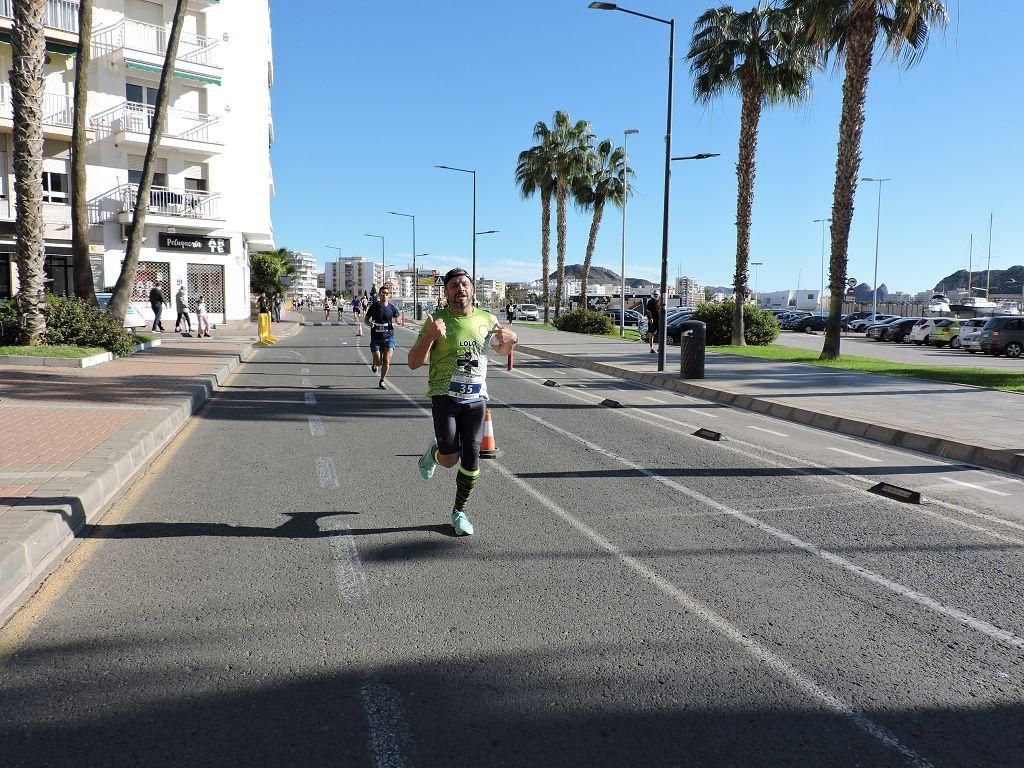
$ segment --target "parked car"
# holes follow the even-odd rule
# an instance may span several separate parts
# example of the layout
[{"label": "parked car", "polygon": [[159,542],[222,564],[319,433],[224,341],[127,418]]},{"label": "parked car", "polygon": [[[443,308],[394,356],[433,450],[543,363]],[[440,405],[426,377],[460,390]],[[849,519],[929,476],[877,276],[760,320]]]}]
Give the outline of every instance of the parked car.
[{"label": "parked car", "polygon": [[882,341],[899,343],[903,343],[910,331],[921,318],[901,318],[903,319],[891,322],[884,326],[884,332],[881,338]]},{"label": "parked car", "polygon": [[[130,302],[123,323],[124,327],[135,333],[137,328],[144,328],[149,325],[148,321],[145,319],[141,311]],[[112,293],[101,293],[96,294],[97,303],[100,309],[106,310],[112,297]]]},{"label": "parked car", "polygon": [[878,341],[882,341],[884,335],[891,325],[896,323],[906,318],[894,317],[884,321],[870,325],[865,332],[865,338],[870,338]]},{"label": "parked car", "polygon": [[[972,318],[957,321],[959,327],[957,333],[950,339],[949,344],[952,349],[962,349],[962,339],[968,334],[977,334],[980,338],[980,332],[988,318]],[[980,349],[979,345],[974,351]]]},{"label": "parked car", "polygon": [[671,319],[666,322],[666,343],[679,345],[682,331],[682,324],[692,318],[692,312],[678,313]]},{"label": "parked car", "polygon": [[878,313],[862,318],[849,323],[850,330],[854,332],[865,332],[869,326],[876,323],[885,322],[893,319],[897,319],[897,316],[887,314]]},{"label": "parked car", "polygon": [[871,312],[865,311],[858,311],[856,312],[852,312],[842,316],[842,321],[847,324],[853,323],[858,320],[867,318],[871,316]]},{"label": "parked car", "polygon": [[910,342],[920,346],[926,343],[929,335],[935,326],[942,318],[930,317],[932,318],[921,318],[913,327],[909,335]]},{"label": "parked car", "polygon": [[514,311],[514,320],[530,320],[539,321],[540,317],[540,312],[539,307],[535,304],[516,304]]},{"label": "parked car", "polygon": [[[970,354],[974,354],[981,351],[980,341],[982,332],[982,328],[979,327],[971,329],[963,329],[959,337],[960,348]],[[987,318],[983,320],[987,322]]]},{"label": "parked car", "polygon": [[952,340],[957,338],[959,333],[960,325],[957,320],[949,318],[940,318],[934,325],[926,340],[927,344],[940,348],[947,346],[952,346]]},{"label": "parked car", "polygon": [[1024,350],[1024,318],[1011,316],[1002,316],[989,318],[982,328],[979,341],[981,350],[985,353],[997,356],[1004,354],[1008,357],[1015,358],[1020,357]]},{"label": "parked car", "polygon": [[[627,309],[625,313],[625,318],[624,325],[627,327],[638,326],[641,318],[643,317],[641,313]],[[615,326],[620,325],[621,309],[615,309],[607,310],[603,313],[610,318]]]},{"label": "parked car", "polygon": [[814,314],[796,318],[787,324],[785,328],[797,332],[812,333],[816,331],[825,331],[827,320],[827,316],[819,314]]}]

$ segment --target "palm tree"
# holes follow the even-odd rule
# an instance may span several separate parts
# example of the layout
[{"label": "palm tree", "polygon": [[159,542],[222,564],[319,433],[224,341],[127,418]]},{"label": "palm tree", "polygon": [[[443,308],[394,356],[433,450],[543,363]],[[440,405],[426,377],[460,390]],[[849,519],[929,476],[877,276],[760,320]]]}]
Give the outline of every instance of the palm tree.
[{"label": "palm tree", "polygon": [[631,185],[627,179],[634,174],[626,164],[626,154],[624,148],[615,146],[611,140],[606,139],[599,143],[590,157],[590,166],[584,176],[578,180],[573,192],[574,198],[583,210],[592,210],[592,220],[581,275],[581,294],[583,305],[586,307],[589,273],[605,204],[609,202],[621,207]]},{"label": "palm tree", "polygon": [[556,206],[556,221],[557,243],[555,317],[560,315],[564,281],[566,238],[566,211],[568,198],[574,185],[587,171],[593,138],[590,124],[585,121],[572,122],[565,111],[556,111],[550,128],[541,120],[535,126],[533,135],[551,156]]},{"label": "palm tree", "polygon": [[756,169],[755,161],[760,115],[763,107],[785,102],[797,103],[809,94],[814,57],[806,43],[797,39],[797,20],[795,14],[761,4],[749,11],[738,12],[728,5],[708,10],[696,20],[689,55],[694,81],[694,99],[705,104],[726,92],[738,92],[741,98],[741,122],[736,170],[738,185],[736,223],[737,231],[734,285],[736,298],[732,335],[733,345],[745,345],[743,308],[748,292],[751,220]]},{"label": "palm tree", "polygon": [[551,201],[554,185],[554,170],[547,146],[541,144],[519,153],[515,175],[517,185],[523,199],[531,197],[539,191],[541,198],[541,248],[544,321],[546,325],[549,321],[548,291],[550,252],[550,235]]},{"label": "palm tree", "polygon": [[46,54],[45,48],[44,25],[47,5],[46,0],[15,0],[13,7],[14,23],[12,33],[12,65],[10,80],[13,108],[13,128],[16,211],[15,227],[19,282],[18,302],[21,319],[20,344],[32,346],[40,344],[45,330],[43,277],[45,256],[42,208],[43,138],[43,79]]},{"label": "palm tree", "polygon": [[95,288],[89,252],[89,230],[87,212],[86,175],[86,148],[87,142],[86,123],[88,96],[89,65],[91,57],[91,47],[93,0],[81,0],[79,7],[79,38],[75,77],[73,123],[73,132],[71,145],[72,221],[72,244],[75,296],[96,305]]},{"label": "palm tree", "polygon": [[124,318],[127,312],[135,280],[145,228],[145,222],[157,159],[157,151],[164,133],[170,90],[170,86],[186,12],[188,0],[177,0],[159,85],[149,139],[143,165],[142,176],[138,186],[125,256],[108,308],[108,313],[117,318]]},{"label": "palm tree", "polygon": [[884,53],[906,66],[914,65],[923,55],[931,26],[944,26],[948,19],[944,0],[787,0],[787,8],[799,13],[808,39],[826,59],[832,54],[845,67],[832,215],[829,287],[831,294],[829,315],[821,359],[838,359],[840,352],[841,323],[840,316],[847,272],[848,244],[860,166],[867,90],[876,45],[880,34],[884,43]]}]

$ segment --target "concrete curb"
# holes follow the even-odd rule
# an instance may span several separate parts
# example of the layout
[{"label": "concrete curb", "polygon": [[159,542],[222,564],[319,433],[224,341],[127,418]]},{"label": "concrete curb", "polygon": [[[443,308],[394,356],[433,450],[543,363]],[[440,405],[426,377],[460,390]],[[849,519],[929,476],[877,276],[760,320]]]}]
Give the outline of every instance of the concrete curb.
[{"label": "concrete curb", "polygon": [[910,431],[859,419],[796,407],[764,398],[731,392],[708,384],[703,380],[699,384],[661,373],[640,372],[521,344],[516,347],[518,352],[653,386],[676,391],[705,400],[713,401],[791,421],[961,462],[1024,476],[1024,453],[970,444],[918,431]]},{"label": "concrete curb", "polygon": [[[117,356],[109,352],[105,352],[83,358],[36,357],[32,356],[0,356],[0,366],[22,366],[76,368],[81,369],[88,368],[115,360]],[[134,352],[139,352],[161,345],[161,339],[156,339],[150,342],[144,342],[135,345]]]},{"label": "concrete curb", "polygon": [[190,395],[166,401],[165,408],[140,417],[140,422],[127,427],[119,445],[111,448],[104,443],[67,469],[91,472],[90,476],[77,483],[59,480],[44,483],[35,493],[0,517],[0,533],[8,542],[0,546],[0,618],[43,576],[49,572],[64,552],[73,547],[82,528],[100,518],[110,503],[127,484],[154,459],[211,397],[213,393],[252,352],[250,348],[230,356],[228,361],[212,372],[196,379]]}]

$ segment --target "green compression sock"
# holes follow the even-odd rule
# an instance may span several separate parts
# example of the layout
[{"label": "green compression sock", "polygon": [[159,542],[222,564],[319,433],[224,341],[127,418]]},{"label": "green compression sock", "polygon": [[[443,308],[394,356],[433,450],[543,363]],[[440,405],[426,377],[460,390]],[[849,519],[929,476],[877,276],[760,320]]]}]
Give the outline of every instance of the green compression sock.
[{"label": "green compression sock", "polygon": [[465,511],[465,506],[473,489],[477,483],[480,473],[479,468],[474,470],[467,470],[460,466],[457,474],[456,483],[457,488],[454,508],[461,511]]}]

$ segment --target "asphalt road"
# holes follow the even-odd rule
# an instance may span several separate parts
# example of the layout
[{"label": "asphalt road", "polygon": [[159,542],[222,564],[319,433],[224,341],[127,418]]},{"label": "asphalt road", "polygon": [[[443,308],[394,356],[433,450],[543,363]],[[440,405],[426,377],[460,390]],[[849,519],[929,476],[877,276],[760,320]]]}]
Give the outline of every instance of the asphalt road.
[{"label": "asphalt road", "polygon": [[[470,505],[478,535],[456,540],[448,524],[455,479],[442,468],[429,483],[417,474],[416,460],[429,439],[424,372],[395,366],[391,391],[376,390],[365,344],[350,328],[308,327],[246,363],[146,475],[84,538],[83,544],[0,634],[0,753],[3,765],[146,766],[294,765],[391,766],[1019,766],[1024,752],[1024,487],[1013,478],[866,443],[524,357],[511,375],[494,364],[489,382],[500,460],[488,462]],[[880,478],[925,490],[925,504],[907,505],[865,491]],[[691,436],[698,425],[725,433],[720,443]],[[402,362],[412,335],[403,329],[395,362]]]}]

